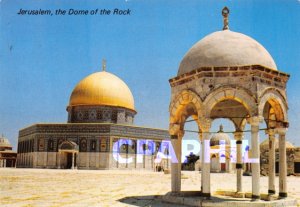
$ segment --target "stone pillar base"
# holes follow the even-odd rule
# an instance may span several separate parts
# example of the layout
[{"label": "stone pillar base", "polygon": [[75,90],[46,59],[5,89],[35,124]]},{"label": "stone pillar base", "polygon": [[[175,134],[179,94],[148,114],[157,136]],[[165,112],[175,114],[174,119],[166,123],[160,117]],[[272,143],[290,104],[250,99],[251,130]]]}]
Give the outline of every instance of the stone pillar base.
[{"label": "stone pillar base", "polygon": [[284,198],[288,197],[287,196],[287,193],[285,192],[279,192],[279,197]]},{"label": "stone pillar base", "polygon": [[268,190],[268,193],[269,195],[277,193],[273,190]]},{"label": "stone pillar base", "polygon": [[211,194],[209,193],[201,193],[201,196],[204,197],[211,197]]},{"label": "stone pillar base", "polygon": [[260,195],[253,195],[252,193],[252,199],[260,199]]}]

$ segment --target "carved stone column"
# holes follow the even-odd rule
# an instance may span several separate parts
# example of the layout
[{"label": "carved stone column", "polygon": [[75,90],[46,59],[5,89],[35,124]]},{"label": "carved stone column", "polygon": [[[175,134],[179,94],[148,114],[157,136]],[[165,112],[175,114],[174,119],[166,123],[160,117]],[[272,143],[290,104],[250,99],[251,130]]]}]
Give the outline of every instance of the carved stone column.
[{"label": "carved stone column", "polygon": [[209,143],[210,137],[209,131],[211,126],[211,119],[205,118],[200,121],[202,133],[202,157],[201,161],[202,161],[201,165],[202,173],[201,177],[202,191],[202,195],[206,197],[210,197],[211,193],[210,195],[210,151],[209,147],[210,147]]},{"label": "carved stone column", "polygon": [[234,135],[234,137],[236,141],[236,147],[237,151],[236,158],[236,164],[237,182],[237,192],[241,192],[242,190],[242,180],[243,168],[242,151],[242,143],[243,133],[241,132],[235,132]]},{"label": "carved stone column", "polygon": [[74,152],[72,152],[72,165],[71,169],[74,169],[74,159],[75,155],[74,157]]},{"label": "carved stone column", "polygon": [[199,133],[199,136],[201,151],[200,159],[201,163],[200,170],[201,168],[201,181],[200,185],[201,183],[200,189],[202,193],[203,191],[203,182],[204,182],[202,178],[203,165],[204,161],[204,146],[203,142],[204,144],[203,137],[203,133]]},{"label": "carved stone column", "polygon": [[77,151],[75,154],[76,161],[75,159],[76,162],[75,163],[75,169],[78,169],[78,161],[79,153]]},{"label": "carved stone column", "polygon": [[77,155],[76,159],[77,157],[76,162],[76,168],[78,169],[80,161],[80,158],[79,151],[78,150]]},{"label": "carved stone column", "polygon": [[[171,169],[171,189],[173,193],[179,193],[181,190],[181,155],[182,141],[183,133],[179,133],[176,135],[171,135],[171,143],[174,151],[175,152],[170,155],[176,157],[176,159],[172,158]],[[177,161],[174,161],[175,160]]]},{"label": "carved stone column", "polygon": [[61,169],[61,152],[59,150],[58,155],[58,169]]},{"label": "carved stone column", "polygon": [[43,152],[44,156],[44,160],[42,161],[44,161],[43,166],[44,164],[44,168],[47,168],[48,152]]},{"label": "carved stone column", "polygon": [[252,164],[251,162],[252,170],[252,198],[255,199],[260,199],[260,162],[259,164],[260,158],[260,153],[259,142],[260,144],[259,137],[259,124],[261,121],[260,117],[256,116],[257,117],[252,117],[248,120],[251,126],[251,147],[252,159],[256,159],[255,160]]},{"label": "carved stone column", "polygon": [[269,137],[269,151],[268,153],[269,157],[268,168],[268,194],[275,194],[275,133],[274,129],[269,129],[267,132],[267,133]]},{"label": "carved stone column", "polygon": [[286,139],[285,137],[287,129],[285,128],[281,128],[276,130],[279,135],[279,196],[283,198],[287,197],[287,188],[286,184],[287,170],[286,150]]}]

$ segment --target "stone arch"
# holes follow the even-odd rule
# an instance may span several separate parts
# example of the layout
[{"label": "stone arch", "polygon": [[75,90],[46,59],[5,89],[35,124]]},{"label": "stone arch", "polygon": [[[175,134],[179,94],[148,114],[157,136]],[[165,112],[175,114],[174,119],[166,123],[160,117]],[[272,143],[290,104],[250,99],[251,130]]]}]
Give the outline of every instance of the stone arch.
[{"label": "stone arch", "polygon": [[287,115],[287,108],[288,110],[287,102],[285,98],[281,93],[281,92],[273,88],[269,88],[265,90],[259,98],[258,112],[260,116],[263,116],[264,110],[264,108],[267,103],[267,102],[274,108],[277,121],[286,121],[288,120]]},{"label": "stone arch", "polygon": [[79,152],[79,148],[78,144],[72,141],[66,140],[60,144],[58,154],[58,164],[57,166],[60,170],[61,166],[63,168],[73,169],[77,169],[77,156]]},{"label": "stone arch", "polygon": [[184,90],[172,100],[169,108],[170,116],[170,134],[175,134],[179,131],[183,131],[184,124],[185,120],[189,117],[188,115],[184,115],[184,111],[189,107],[193,108],[195,112],[194,114],[191,114],[196,121],[199,127],[199,122],[198,117],[203,115],[203,105],[200,97],[194,92],[190,90]]},{"label": "stone arch", "polygon": [[[226,159],[230,159],[230,150],[226,149],[224,151],[220,151],[220,152],[224,152],[224,154]],[[213,153],[210,155],[210,159],[214,158],[218,158],[219,160],[220,157],[218,153]]]},{"label": "stone arch", "polygon": [[65,140],[64,138],[58,138],[57,141],[57,146],[56,151],[58,151],[60,146]]},{"label": "stone arch", "polygon": [[206,109],[206,116],[209,117],[211,112],[215,105],[221,101],[228,99],[234,100],[242,104],[249,113],[250,116],[254,116],[257,115],[257,102],[256,100],[251,93],[245,89],[241,88],[236,88],[223,86],[221,87],[216,89],[209,94],[205,99],[203,103]]},{"label": "stone arch", "polygon": [[241,125],[239,125],[235,128],[240,129],[236,131],[243,131],[244,130],[247,123],[247,119],[243,119],[240,124]]},{"label": "stone arch", "polygon": [[53,151],[54,149],[54,140],[55,139],[51,138],[48,140],[48,144],[47,149],[49,151]]},{"label": "stone arch", "polygon": [[64,141],[60,144],[59,149],[61,151],[71,151],[73,150],[78,151],[78,146],[75,142],[69,141]]}]

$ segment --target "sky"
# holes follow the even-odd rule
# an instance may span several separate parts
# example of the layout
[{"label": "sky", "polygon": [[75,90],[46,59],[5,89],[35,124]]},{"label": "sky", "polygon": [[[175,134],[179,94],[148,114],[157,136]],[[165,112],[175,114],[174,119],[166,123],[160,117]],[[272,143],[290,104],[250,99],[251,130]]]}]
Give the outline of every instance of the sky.
[{"label": "sky", "polygon": [[[101,62],[104,57],[107,61],[107,71],[112,73],[124,80],[131,90],[135,99],[135,106],[138,113],[135,118],[135,125],[168,129],[169,114],[168,110],[171,92],[168,80],[176,76],[179,64],[186,52],[198,41],[212,32],[222,30],[223,24],[221,13],[222,8],[226,6],[230,8],[229,24],[230,30],[246,34],[259,42],[269,51],[276,63],[279,70],[291,74],[287,87],[290,126],[288,131],[287,138],[290,142],[300,146],[299,130],[300,126],[300,20],[300,0],[294,0],[186,0],[61,0],[0,0],[0,132],[10,140],[16,151],[16,146],[19,130],[35,123],[63,123],[67,121],[67,114],[66,110],[72,90],[80,80],[90,74],[101,70]],[[47,16],[18,15],[19,10],[50,9],[53,13],[58,9],[63,9],[67,12],[71,9],[91,10],[96,9],[131,9],[130,15],[125,16],[111,15],[97,15],[79,16],[71,15],[59,16],[55,15]],[[216,131],[222,122],[225,131],[233,131],[233,124],[225,120],[217,120],[213,122],[212,131]],[[184,139],[195,138],[198,134],[186,133]],[[188,123],[185,129],[195,129],[195,123]],[[266,136],[262,131],[260,141],[265,140]],[[266,126],[262,123],[261,128]]]}]

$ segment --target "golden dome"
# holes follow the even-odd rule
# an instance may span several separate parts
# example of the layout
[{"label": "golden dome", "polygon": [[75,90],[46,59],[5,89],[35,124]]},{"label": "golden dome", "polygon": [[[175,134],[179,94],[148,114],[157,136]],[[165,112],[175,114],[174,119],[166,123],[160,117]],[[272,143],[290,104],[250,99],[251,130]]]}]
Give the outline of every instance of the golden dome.
[{"label": "golden dome", "polygon": [[105,71],[100,71],[102,72],[97,72],[90,75],[85,78],[78,83],[74,89],[70,97],[69,106],[82,106],[86,105],[90,106],[95,105],[108,106],[123,107],[135,111],[134,106],[134,99],[132,94],[130,90],[126,84],[122,80],[116,76],[110,73]]}]

